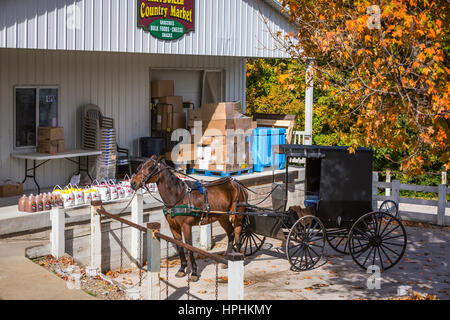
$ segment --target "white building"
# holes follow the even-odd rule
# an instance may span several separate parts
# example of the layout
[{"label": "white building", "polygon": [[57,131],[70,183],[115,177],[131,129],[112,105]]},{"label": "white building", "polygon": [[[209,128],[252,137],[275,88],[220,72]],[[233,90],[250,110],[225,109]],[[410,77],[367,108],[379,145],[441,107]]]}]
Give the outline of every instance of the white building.
[{"label": "white building", "polygon": [[[273,31],[290,32],[290,27],[286,17],[281,14],[276,0],[196,0],[193,13],[195,29],[175,40],[160,40],[138,26],[137,20],[140,10],[141,0],[29,0],[25,1],[1,0],[0,8],[0,180],[7,179],[20,180],[24,179],[24,161],[10,157],[12,153],[31,152],[35,150],[35,145],[23,141],[21,129],[25,124],[34,128],[39,120],[39,102],[22,101],[37,117],[16,117],[17,95],[17,89],[23,90],[37,88],[37,92],[48,92],[57,97],[56,109],[50,111],[57,120],[57,124],[64,127],[66,149],[80,148],[81,140],[80,106],[91,103],[98,105],[106,116],[115,118],[118,134],[118,144],[131,150],[132,154],[138,154],[138,138],[150,135],[150,80],[175,79],[175,94],[200,106],[205,75],[209,72],[218,72],[222,84],[221,101],[241,101],[245,109],[246,68],[245,63],[247,57],[287,57],[284,53],[275,49],[275,44],[267,28]],[[76,165],[62,159],[53,161],[40,167],[36,173],[42,188],[64,183],[77,170]],[[25,190],[34,189],[34,182],[29,179],[24,186]],[[268,27],[263,21],[262,16],[268,20]]]}]

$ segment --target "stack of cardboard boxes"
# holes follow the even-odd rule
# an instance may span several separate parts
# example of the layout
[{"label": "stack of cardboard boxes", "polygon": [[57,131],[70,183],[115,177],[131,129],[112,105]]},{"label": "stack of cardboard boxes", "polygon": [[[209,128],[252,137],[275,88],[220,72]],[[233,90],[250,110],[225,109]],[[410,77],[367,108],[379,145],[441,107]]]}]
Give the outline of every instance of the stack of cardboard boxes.
[{"label": "stack of cardboard boxes", "polygon": [[192,169],[202,170],[228,172],[233,171],[243,170],[251,168],[251,161],[250,138],[253,129],[257,125],[251,118],[247,117],[241,113],[241,106],[240,102],[223,102],[225,103],[208,104],[202,105],[201,109],[189,111],[189,125],[191,129],[193,145],[184,146],[184,150],[179,155],[179,159],[187,160],[193,162]]},{"label": "stack of cardboard boxes", "polygon": [[165,132],[172,131],[179,128],[186,128],[186,114],[183,108],[183,98],[180,96],[174,96],[174,80],[158,80],[151,82],[151,94],[154,105],[156,105],[156,126],[156,130]]},{"label": "stack of cardboard boxes", "polygon": [[64,152],[65,148],[64,133],[63,127],[38,127],[38,143],[37,152],[42,153],[54,154]]}]

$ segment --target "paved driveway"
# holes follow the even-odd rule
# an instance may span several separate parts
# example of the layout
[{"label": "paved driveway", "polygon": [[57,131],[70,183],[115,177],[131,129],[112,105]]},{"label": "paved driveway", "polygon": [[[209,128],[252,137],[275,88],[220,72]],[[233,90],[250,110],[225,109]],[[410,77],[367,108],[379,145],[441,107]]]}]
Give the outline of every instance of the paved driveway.
[{"label": "paved driveway", "polygon": [[25,257],[25,248],[41,244],[41,241],[8,240],[0,240],[0,299],[5,300],[91,300],[95,298],[80,290],[69,290],[65,281]]},{"label": "paved driveway", "polygon": [[[449,270],[450,258],[448,254],[450,243],[450,230],[440,228],[428,228],[406,227],[408,238],[408,244],[406,252],[403,258],[396,266],[381,274],[381,288],[377,290],[369,290],[366,285],[369,275],[357,266],[350,257],[336,253],[327,244],[326,249],[327,258],[320,262],[320,267],[306,272],[294,272],[290,270],[290,265],[285,256],[281,241],[275,240],[268,240],[258,255],[245,259],[245,278],[247,284],[245,290],[245,299],[299,299],[317,300],[322,299],[379,299],[397,295],[397,286],[404,285],[410,285],[415,291],[436,295],[440,299],[450,299],[450,275]],[[198,260],[199,269],[202,273],[199,282],[190,284],[191,299],[215,299],[215,264],[210,261]],[[178,279],[174,276],[179,266],[175,266],[169,269],[169,299],[186,299],[187,282],[186,278]],[[225,247],[225,239],[221,229],[216,226],[213,231],[217,241],[215,251],[223,251]],[[227,285],[222,279],[219,285],[219,299],[227,299]],[[227,277],[227,270],[219,268],[219,277]],[[165,298],[165,283],[161,282],[162,297]],[[145,297],[146,285],[145,280],[141,291]],[[166,271],[162,267],[161,276],[166,279]]]}]

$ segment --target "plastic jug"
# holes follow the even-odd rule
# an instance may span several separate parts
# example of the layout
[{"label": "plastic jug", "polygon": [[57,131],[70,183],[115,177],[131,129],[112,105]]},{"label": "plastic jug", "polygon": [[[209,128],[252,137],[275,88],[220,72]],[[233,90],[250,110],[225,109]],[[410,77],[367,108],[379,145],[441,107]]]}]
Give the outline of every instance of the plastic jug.
[{"label": "plastic jug", "polygon": [[51,202],[51,195],[47,193],[46,192],[43,196],[43,202],[44,210],[47,211],[51,210],[52,207]]},{"label": "plastic jug", "polygon": [[18,204],[18,211],[23,212],[25,211],[25,203],[27,199],[26,195],[24,195],[19,199]]},{"label": "plastic jug", "polygon": [[64,204],[63,199],[61,194],[57,194],[55,195],[56,197],[55,201],[57,206],[57,207],[62,208],[64,207]]},{"label": "plastic jug", "polygon": [[27,199],[25,203],[25,211],[31,213],[37,212],[36,211],[37,209],[35,199],[35,197],[32,193]]},{"label": "plastic jug", "polygon": [[35,199],[37,211],[40,212],[44,210],[44,206],[42,194],[38,194],[40,195],[37,195]]}]

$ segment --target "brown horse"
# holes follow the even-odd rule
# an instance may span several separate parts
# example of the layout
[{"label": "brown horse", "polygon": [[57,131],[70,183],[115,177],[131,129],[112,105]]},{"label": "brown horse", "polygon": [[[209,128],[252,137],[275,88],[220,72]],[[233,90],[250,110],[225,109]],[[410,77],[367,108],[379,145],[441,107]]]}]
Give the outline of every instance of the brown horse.
[{"label": "brown horse", "polygon": [[[187,212],[186,206],[199,208],[207,212],[208,206],[211,211],[230,212],[242,212],[245,208],[236,204],[241,203],[247,203],[248,194],[241,184],[230,178],[225,178],[205,183],[201,186],[192,181],[184,181],[174,174],[174,169],[167,165],[162,158],[153,156],[141,166],[137,173],[131,177],[131,186],[135,191],[149,183],[156,183],[162,200],[166,209],[165,216],[174,238],[181,241],[183,234],[186,243],[192,245],[192,227],[198,225],[206,225],[218,221],[227,234],[228,240],[227,253],[233,250],[233,240],[237,245],[242,228],[243,215],[213,214],[213,213],[200,216],[189,215],[185,213],[171,214],[183,207]],[[175,276],[182,277],[186,275],[187,262],[183,248],[178,246],[177,247],[181,262],[181,267]],[[190,252],[191,272],[191,281],[198,281],[199,277],[193,252]],[[231,215],[232,223],[230,222]]]}]

